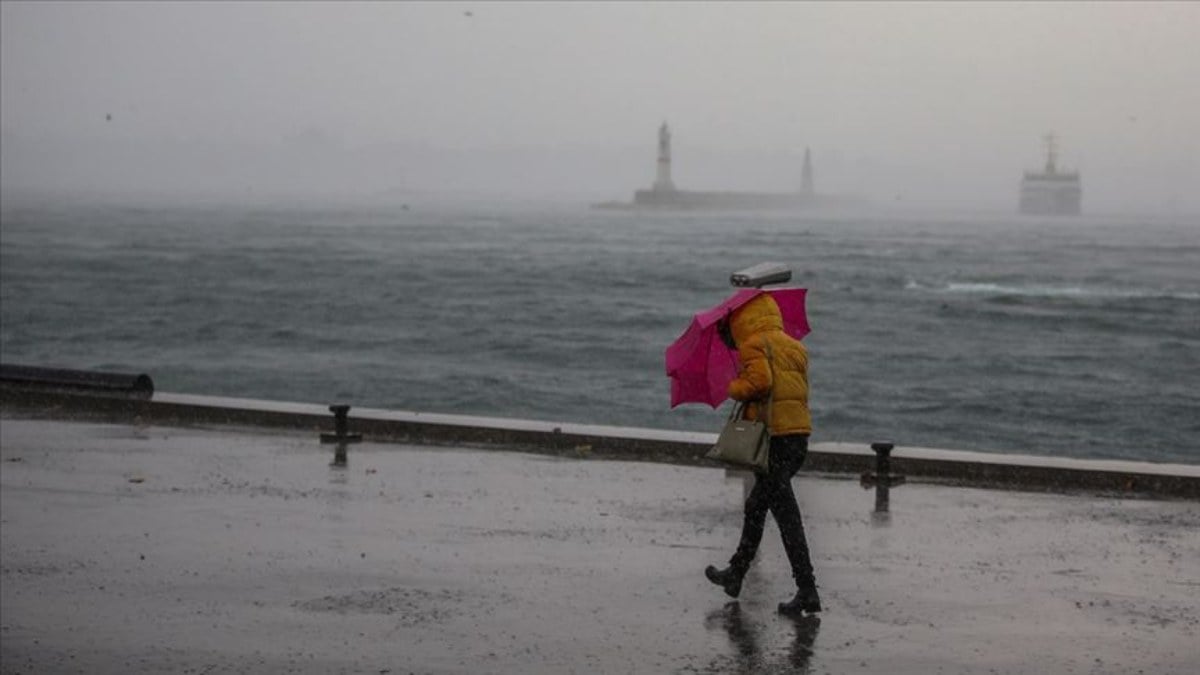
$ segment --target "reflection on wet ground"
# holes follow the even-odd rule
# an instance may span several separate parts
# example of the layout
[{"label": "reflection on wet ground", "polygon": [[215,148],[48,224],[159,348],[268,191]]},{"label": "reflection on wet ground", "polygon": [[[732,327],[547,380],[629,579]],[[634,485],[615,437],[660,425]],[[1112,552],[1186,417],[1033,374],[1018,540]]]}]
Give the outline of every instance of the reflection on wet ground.
[{"label": "reflection on wet ground", "polygon": [[794,630],[794,638],[783,646],[761,636],[763,625],[743,611],[739,602],[732,601],[705,616],[705,626],[711,631],[724,631],[728,637],[731,649],[730,653],[716,656],[711,663],[695,672],[710,673],[770,674],[775,673],[809,673],[821,620],[819,615],[770,617],[774,621],[791,626]]},{"label": "reflection on wet ground", "polygon": [[351,448],[346,466],[330,467],[330,450],[311,435],[97,425],[0,419],[0,671],[9,672],[486,673],[1193,673],[1200,670],[1200,503],[1004,492],[909,484],[892,492],[888,522],[872,516],[874,498],[854,481],[802,476],[795,481],[826,611],[817,617],[787,618],[774,609],[794,591],[777,533],[770,531],[735,603],[702,576],[706,564],[725,564],[739,533],[742,486],[717,469],[632,462],[570,460],[503,452],[362,443]]}]

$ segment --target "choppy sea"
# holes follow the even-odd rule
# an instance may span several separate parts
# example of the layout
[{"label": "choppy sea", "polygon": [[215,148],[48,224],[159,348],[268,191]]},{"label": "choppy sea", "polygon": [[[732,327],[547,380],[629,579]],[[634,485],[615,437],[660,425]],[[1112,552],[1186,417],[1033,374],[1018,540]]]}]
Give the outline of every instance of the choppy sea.
[{"label": "choppy sea", "polygon": [[651,428],[716,431],[725,413],[694,404],[671,409],[662,353],[694,314],[726,298],[730,272],[765,260],[789,264],[809,294],[811,389],[816,441],[868,442],[886,437],[900,445],[1061,456],[1200,463],[1200,222],[1186,218],[1088,217],[1072,219],[907,214],[675,214],[593,210],[580,205],[449,203],[359,206],[184,206],[6,201],[0,209],[0,358],[6,363],[149,373],[160,391]]}]

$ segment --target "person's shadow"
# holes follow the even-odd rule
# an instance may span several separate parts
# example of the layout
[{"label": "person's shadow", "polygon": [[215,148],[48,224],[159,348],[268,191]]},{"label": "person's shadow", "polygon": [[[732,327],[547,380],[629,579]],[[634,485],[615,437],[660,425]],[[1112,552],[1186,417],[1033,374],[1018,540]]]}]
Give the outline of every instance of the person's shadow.
[{"label": "person's shadow", "polygon": [[762,627],[747,618],[736,600],[710,613],[705,618],[705,625],[711,629],[719,627],[725,631],[733,648],[732,660],[729,656],[718,657],[710,667],[710,672],[763,673],[808,673],[821,620],[815,615],[796,617],[778,615],[778,620],[793,624],[795,635],[786,652],[781,649],[768,647],[765,651],[759,644],[759,635]]}]

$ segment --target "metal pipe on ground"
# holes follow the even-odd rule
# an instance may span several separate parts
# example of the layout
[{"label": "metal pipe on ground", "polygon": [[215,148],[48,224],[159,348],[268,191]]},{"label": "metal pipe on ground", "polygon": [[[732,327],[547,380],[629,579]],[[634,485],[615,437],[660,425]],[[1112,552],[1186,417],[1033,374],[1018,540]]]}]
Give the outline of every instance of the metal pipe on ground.
[{"label": "metal pipe on ground", "polygon": [[0,364],[0,386],[29,390],[64,392],[125,397],[139,399],[151,399],[154,389],[153,380],[146,374],[78,370],[10,364]]}]

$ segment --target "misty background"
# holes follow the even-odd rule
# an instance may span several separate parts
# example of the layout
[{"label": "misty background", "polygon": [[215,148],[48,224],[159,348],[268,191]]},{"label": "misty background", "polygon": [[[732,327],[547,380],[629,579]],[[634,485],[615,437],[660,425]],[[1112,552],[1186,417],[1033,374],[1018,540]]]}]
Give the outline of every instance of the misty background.
[{"label": "misty background", "polygon": [[343,199],[481,194],[582,201],[624,199],[653,180],[657,126],[667,120],[673,131],[675,184],[684,189],[795,190],[805,147],[812,147],[818,192],[860,195],[882,205],[1014,210],[1020,172],[1043,164],[1043,134],[1058,133],[1062,165],[1082,170],[1085,212],[1195,214],[1200,205],[1200,3],[491,3],[99,3],[0,3],[0,184],[6,196],[25,193]]}]

